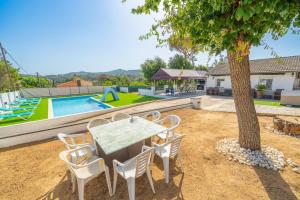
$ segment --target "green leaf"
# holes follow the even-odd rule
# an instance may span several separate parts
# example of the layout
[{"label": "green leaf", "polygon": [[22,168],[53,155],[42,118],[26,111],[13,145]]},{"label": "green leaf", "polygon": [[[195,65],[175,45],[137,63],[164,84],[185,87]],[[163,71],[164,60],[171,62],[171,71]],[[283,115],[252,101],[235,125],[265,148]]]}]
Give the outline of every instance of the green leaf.
[{"label": "green leaf", "polygon": [[250,12],[244,8],[243,7],[239,7],[236,11],[235,16],[238,21],[240,21],[242,19],[245,21],[247,21],[251,16]]}]

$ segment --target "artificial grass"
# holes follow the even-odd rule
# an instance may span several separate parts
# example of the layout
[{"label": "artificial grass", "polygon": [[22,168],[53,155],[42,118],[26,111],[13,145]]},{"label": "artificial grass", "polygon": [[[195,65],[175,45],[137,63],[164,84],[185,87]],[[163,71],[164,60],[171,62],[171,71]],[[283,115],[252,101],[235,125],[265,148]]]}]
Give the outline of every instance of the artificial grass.
[{"label": "artificial grass", "polygon": [[265,100],[254,100],[254,104],[258,105],[262,105],[275,106],[284,106],[282,105],[281,105],[279,101]]},{"label": "artificial grass", "polygon": [[[118,92],[119,100],[115,101],[113,98],[112,94],[110,93],[107,95],[105,103],[106,103],[115,107],[118,107],[133,104],[139,103],[156,100],[160,99],[160,98],[148,96],[142,96],[136,93],[124,93]],[[103,94],[100,94],[100,95],[95,98],[101,98]]]},{"label": "artificial grass", "polygon": [[[43,119],[47,119],[48,117],[48,98],[43,98],[39,104],[38,104],[36,109],[34,110],[34,114],[32,115],[30,119],[26,120],[22,120],[22,119],[16,117],[16,118],[7,119],[0,121],[0,126],[5,126],[22,123],[26,122],[39,120]],[[15,113],[17,113],[16,111]]]}]

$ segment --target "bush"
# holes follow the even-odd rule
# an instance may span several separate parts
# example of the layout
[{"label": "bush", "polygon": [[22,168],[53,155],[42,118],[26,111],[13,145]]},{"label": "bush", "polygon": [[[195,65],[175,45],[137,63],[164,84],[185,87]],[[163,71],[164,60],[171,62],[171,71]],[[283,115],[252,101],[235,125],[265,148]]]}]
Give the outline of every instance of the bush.
[{"label": "bush", "polygon": [[266,85],[262,84],[260,84],[256,85],[257,92],[258,91],[264,91],[266,89]]}]

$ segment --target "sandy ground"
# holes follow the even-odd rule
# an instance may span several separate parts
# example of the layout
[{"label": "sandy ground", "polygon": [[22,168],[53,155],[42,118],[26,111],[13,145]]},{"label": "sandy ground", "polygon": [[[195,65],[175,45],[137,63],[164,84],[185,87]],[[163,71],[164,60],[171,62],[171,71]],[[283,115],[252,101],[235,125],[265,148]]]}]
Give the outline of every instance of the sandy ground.
[{"label": "sandy ground", "polygon": [[[182,118],[182,124],[176,131],[186,135],[183,141],[182,152],[183,156],[184,174],[180,172],[179,163],[171,162],[170,184],[166,184],[164,180],[162,163],[158,157],[155,158],[155,163],[153,167],[153,175],[156,194],[153,194],[146,176],[137,179],[136,186],[136,199],[253,199],[266,199],[279,200],[300,198],[300,174],[295,174],[288,165],[282,172],[275,172],[260,168],[246,166],[227,160],[221,155],[216,152],[215,147],[217,141],[225,137],[238,137],[236,114],[205,111],[200,111],[189,109],[180,109],[168,113],[177,114]],[[60,151],[64,150],[64,146],[58,141],[56,139],[0,150],[0,199],[77,199],[77,194],[71,192],[70,175],[63,162],[59,160],[58,155]],[[272,133],[264,127],[272,122],[272,117],[260,117],[262,143],[271,145],[284,152],[285,156],[293,159],[296,163],[300,164],[300,139],[293,138],[288,136],[280,136]],[[85,199],[128,199],[127,186],[126,181],[119,176],[116,195],[109,197],[104,174],[89,182],[85,188]]]}]

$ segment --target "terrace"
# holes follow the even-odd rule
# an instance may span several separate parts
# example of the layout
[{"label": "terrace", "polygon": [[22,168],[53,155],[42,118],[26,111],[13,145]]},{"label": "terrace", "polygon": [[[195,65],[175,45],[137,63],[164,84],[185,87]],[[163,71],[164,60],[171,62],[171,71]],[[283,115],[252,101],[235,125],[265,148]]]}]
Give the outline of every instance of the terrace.
[{"label": "terrace", "polygon": [[[152,167],[152,173],[156,194],[152,193],[146,176],[138,178],[136,182],[136,199],[296,199],[300,198],[299,179],[300,175],[292,171],[291,167],[287,166],[281,171],[272,171],[258,167],[251,167],[227,160],[224,156],[216,151],[216,143],[223,138],[238,138],[237,116],[233,113],[196,110],[189,108],[185,108],[163,112],[163,116],[174,114],[178,115],[182,120],[181,124],[175,131],[181,134],[185,134],[182,145],[182,154],[184,173],[180,170],[179,163],[174,161],[170,163],[170,184],[165,184],[162,161],[157,156]],[[72,193],[70,177],[70,172],[62,161],[58,159],[58,154],[66,148],[55,138],[32,143],[1,149],[0,158],[0,167],[2,171],[0,180],[5,181],[0,184],[0,199],[77,199],[77,193]],[[271,145],[284,153],[286,157],[291,158],[295,163],[300,163],[298,148],[300,140],[296,138],[287,136],[274,134],[269,128],[273,118],[268,116],[259,116],[261,130],[262,144]],[[119,177],[117,185],[117,191],[113,198],[109,196],[104,174],[87,183],[85,190],[85,199],[128,199],[127,182]]]}]

